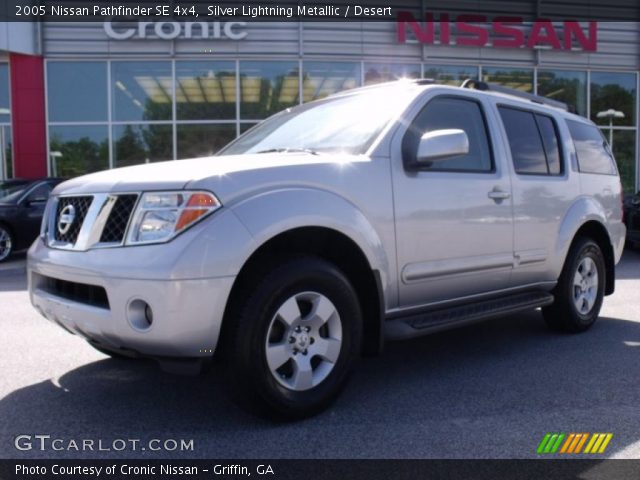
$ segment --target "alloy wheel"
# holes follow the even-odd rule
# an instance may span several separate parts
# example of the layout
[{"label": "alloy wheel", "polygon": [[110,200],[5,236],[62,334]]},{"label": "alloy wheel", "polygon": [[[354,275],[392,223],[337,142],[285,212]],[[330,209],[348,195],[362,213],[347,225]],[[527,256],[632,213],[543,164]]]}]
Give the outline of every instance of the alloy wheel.
[{"label": "alloy wheel", "polygon": [[331,300],[321,293],[308,291],[296,294],[287,299],[277,310],[269,325],[266,342],[266,358],[269,369],[274,377],[282,386],[295,391],[304,391],[315,387],[325,380],[333,369],[339,357],[342,346],[342,324],[339,313]]}]

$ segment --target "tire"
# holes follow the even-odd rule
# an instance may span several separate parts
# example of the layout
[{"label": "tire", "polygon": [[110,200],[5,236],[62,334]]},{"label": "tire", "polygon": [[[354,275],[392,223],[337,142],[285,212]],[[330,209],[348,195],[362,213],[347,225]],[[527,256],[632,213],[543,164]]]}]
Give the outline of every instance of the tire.
[{"label": "tire", "polygon": [[14,250],[15,244],[12,234],[6,226],[0,224],[0,263],[4,262],[10,257]]},{"label": "tire", "polygon": [[571,333],[578,333],[588,330],[597,320],[602,305],[606,280],[606,272],[604,258],[601,250],[597,243],[589,238],[582,237],[577,239],[570,249],[557,285],[554,290],[555,302],[550,306],[542,309],[543,316],[547,324],[552,330]]},{"label": "tire", "polygon": [[344,274],[333,265],[319,258],[303,256],[285,259],[259,271],[256,280],[246,288],[238,303],[244,302],[227,321],[232,325],[225,332],[223,351],[228,370],[230,385],[234,386],[236,399],[242,407],[260,415],[283,420],[299,419],[318,413],[330,405],[345,385],[354,363],[361,349],[362,315],[356,292]]}]

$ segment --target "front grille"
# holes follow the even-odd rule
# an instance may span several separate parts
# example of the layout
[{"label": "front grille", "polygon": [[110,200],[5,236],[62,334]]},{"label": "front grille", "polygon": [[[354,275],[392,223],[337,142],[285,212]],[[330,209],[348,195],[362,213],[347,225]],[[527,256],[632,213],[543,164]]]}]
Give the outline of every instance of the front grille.
[{"label": "front grille", "polygon": [[116,200],[102,232],[100,239],[100,243],[122,243],[132,212],[137,200],[137,195],[133,194],[127,194],[125,195],[119,195]]},{"label": "front grille", "polygon": [[106,291],[103,287],[87,284],[72,282],[46,276],[42,276],[43,281],[40,288],[50,294],[75,302],[106,309],[110,308]]},{"label": "front grille", "polygon": [[[60,197],[57,207],[55,217],[55,222],[53,227],[54,231],[54,237],[56,241],[71,244],[75,244],[78,238],[79,233],[93,199],[93,196],[77,196],[75,197]],[[61,213],[70,205],[73,206],[75,213],[73,220],[67,231],[61,231],[59,222]]]}]

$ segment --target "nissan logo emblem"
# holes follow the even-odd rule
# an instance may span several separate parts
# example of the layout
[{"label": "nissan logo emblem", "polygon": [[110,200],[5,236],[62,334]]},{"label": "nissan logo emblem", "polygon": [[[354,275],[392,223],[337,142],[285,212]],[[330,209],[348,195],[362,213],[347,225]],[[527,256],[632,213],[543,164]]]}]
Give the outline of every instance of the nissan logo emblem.
[{"label": "nissan logo emblem", "polygon": [[57,225],[58,230],[61,235],[65,235],[70,229],[74,222],[76,215],[76,210],[73,205],[69,204],[63,208],[60,214]]}]

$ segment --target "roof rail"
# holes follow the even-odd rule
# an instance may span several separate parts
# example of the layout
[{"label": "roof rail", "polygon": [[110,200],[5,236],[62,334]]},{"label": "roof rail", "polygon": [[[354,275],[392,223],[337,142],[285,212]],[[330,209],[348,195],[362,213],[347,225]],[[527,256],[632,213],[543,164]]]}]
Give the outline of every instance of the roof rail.
[{"label": "roof rail", "polygon": [[429,85],[437,83],[435,79],[431,78],[422,78],[420,79],[415,79],[414,82],[415,84],[422,85]]},{"label": "roof rail", "polygon": [[525,99],[538,104],[546,105],[567,111],[571,111],[570,107],[565,103],[542,96],[532,94],[518,90],[503,86],[484,82],[474,79],[468,78],[461,84],[461,88],[466,88],[484,91],[490,91],[500,93]]}]

